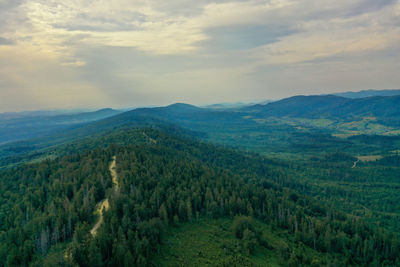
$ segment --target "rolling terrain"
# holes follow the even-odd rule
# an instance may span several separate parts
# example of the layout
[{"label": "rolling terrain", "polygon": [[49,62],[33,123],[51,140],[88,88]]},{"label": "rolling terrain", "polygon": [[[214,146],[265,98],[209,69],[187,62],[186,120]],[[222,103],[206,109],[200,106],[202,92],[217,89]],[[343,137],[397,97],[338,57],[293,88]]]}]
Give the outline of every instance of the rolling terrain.
[{"label": "rolling terrain", "polygon": [[[383,183],[373,174],[369,179],[364,173],[367,169],[351,168],[352,157],[344,155],[331,155],[306,165],[262,157],[255,154],[246,154],[181,137],[177,137],[155,129],[138,128],[117,133],[109,139],[121,142],[105,148],[91,149],[63,157],[32,164],[26,164],[1,173],[1,242],[0,255],[6,259],[5,266],[33,264],[43,266],[66,264],[113,266],[127,264],[143,266],[153,264],[152,260],[159,249],[164,252],[159,256],[171,263],[171,257],[190,248],[190,243],[175,243],[175,234],[182,235],[179,240],[192,236],[191,227],[205,238],[213,238],[211,244],[221,246],[220,264],[256,266],[262,262],[270,262],[278,266],[289,263],[294,266],[300,263],[324,266],[328,264],[361,265],[371,261],[389,264],[397,261],[398,239],[394,232],[399,210],[397,205],[382,207],[379,202],[370,204],[365,197],[384,194],[395,204],[399,180],[388,171],[396,173],[398,168],[385,168],[379,177],[389,177],[384,182],[388,187],[371,187]],[[89,231],[98,221],[94,213],[98,202],[106,198],[110,203],[94,238]],[[207,247],[198,243],[197,257],[176,259],[190,266],[202,261],[204,255],[213,259]],[[116,154],[119,190],[114,189],[109,167]],[[371,191],[366,187],[362,196],[354,193],[358,181],[368,181]],[[353,192],[342,206],[341,194],[347,190]],[[195,242],[205,242],[197,238]]]},{"label": "rolling terrain", "polygon": [[[400,233],[400,137],[395,133],[398,113],[397,96],[351,99],[335,96],[299,96],[271,103],[226,110],[202,108],[181,103],[165,107],[137,109],[94,121],[84,122],[45,137],[29,139],[0,146],[0,258],[4,259],[0,266],[263,266],[399,266]],[[381,125],[385,130],[365,127],[366,123]]]},{"label": "rolling terrain", "polygon": [[[9,143],[0,147],[0,163],[4,166],[7,162],[13,164],[22,161],[30,160],[44,157],[57,146],[76,140],[106,134],[118,129],[134,127],[158,127],[169,128],[170,132],[174,128],[189,135],[216,144],[269,154],[273,153],[280,157],[285,157],[289,154],[300,151],[311,156],[316,153],[334,152],[339,149],[366,156],[372,153],[382,153],[386,154],[398,148],[400,130],[399,126],[400,96],[378,97],[351,99],[329,95],[327,96],[298,96],[263,105],[255,105],[243,108],[226,110],[220,110],[201,108],[186,104],[174,104],[166,107],[148,108],[141,108],[115,115],[111,117],[88,123],[84,123],[45,137]],[[364,135],[370,136],[370,142],[365,142]]]}]

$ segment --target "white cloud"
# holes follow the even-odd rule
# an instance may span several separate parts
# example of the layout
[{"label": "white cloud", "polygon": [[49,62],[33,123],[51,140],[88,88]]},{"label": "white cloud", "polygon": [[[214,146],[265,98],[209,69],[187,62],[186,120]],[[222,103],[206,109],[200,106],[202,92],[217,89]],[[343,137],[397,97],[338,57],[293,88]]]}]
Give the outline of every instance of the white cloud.
[{"label": "white cloud", "polygon": [[35,44],[44,52],[55,54],[64,53],[66,39],[76,35],[86,35],[84,39],[80,40],[80,44],[120,46],[134,47],[140,50],[158,54],[181,53],[194,50],[196,43],[206,38],[199,28],[197,28],[186,17],[169,17],[163,13],[159,12],[144,2],[117,1],[71,1],[58,2],[60,1],[46,1],[28,2],[21,7],[30,22],[31,29],[20,29],[19,34],[25,35],[33,31],[33,40],[26,44]]},{"label": "white cloud", "polygon": [[253,49],[253,57],[260,59],[258,64],[292,64],[337,56],[348,56],[359,55],[363,53],[377,51],[398,46],[400,42],[400,27],[393,27],[392,22],[396,19],[391,5],[372,14],[368,13],[352,17],[336,17],[329,19],[322,18],[305,21],[301,21],[297,23],[299,31],[291,35],[284,36],[277,42]]}]

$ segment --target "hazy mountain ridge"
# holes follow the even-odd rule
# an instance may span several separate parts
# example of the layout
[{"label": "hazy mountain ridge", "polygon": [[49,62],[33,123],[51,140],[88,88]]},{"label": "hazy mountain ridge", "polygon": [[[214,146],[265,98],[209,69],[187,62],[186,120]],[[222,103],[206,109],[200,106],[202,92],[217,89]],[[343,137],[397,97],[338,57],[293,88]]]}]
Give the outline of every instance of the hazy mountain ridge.
[{"label": "hazy mountain ridge", "polygon": [[27,115],[20,114],[16,117],[4,116],[7,118],[0,119],[0,143],[5,143],[7,142],[33,138],[45,135],[53,134],[60,131],[64,131],[80,124],[103,119],[120,113],[122,112],[109,108],[102,109],[92,112],[88,112],[68,114],[56,114],[50,113],[52,115],[43,115],[49,113],[34,112],[27,113]]},{"label": "hazy mountain ridge", "polygon": [[259,117],[270,117],[282,117],[286,116],[291,117],[313,118],[322,117],[328,117],[344,119],[351,119],[356,116],[360,117],[371,116],[385,118],[383,119],[391,118],[397,121],[400,114],[400,96],[378,96],[353,99],[332,95],[326,95],[324,96],[295,96],[264,105],[258,105],[252,106],[242,109],[244,113],[248,112],[250,114]]},{"label": "hazy mountain ridge", "polygon": [[393,89],[377,90],[372,89],[368,90],[362,90],[357,92],[351,91],[340,93],[335,93],[334,95],[340,96],[348,98],[360,98],[376,96],[391,96],[400,95],[400,89]]},{"label": "hazy mountain ridge", "polygon": [[234,109],[241,108],[254,105],[257,104],[266,104],[274,101],[272,100],[264,100],[262,101],[241,102],[228,102],[218,103],[202,106],[205,108],[215,109],[219,110],[230,109]]},{"label": "hazy mountain ridge", "polygon": [[[311,133],[321,136],[322,140],[329,140],[330,146],[340,141],[332,137],[326,139],[325,135],[338,134],[377,134],[386,133],[395,134],[400,121],[400,96],[382,97],[375,97],[352,99],[331,95],[324,96],[296,96],[263,105],[259,104],[242,108],[226,110],[218,110],[198,107],[182,103],[173,104],[165,107],[145,108],[139,108],[120,113],[108,109],[97,111],[99,115],[108,117],[96,121],[79,123],[66,126],[54,125],[54,132],[43,137],[5,145],[0,147],[1,159],[23,155],[29,152],[91,136],[104,134],[119,129],[138,127],[173,127],[186,130],[193,136],[199,137],[205,140],[232,146],[239,146],[245,149],[252,145],[254,149],[263,147],[262,151],[279,148],[278,151],[292,149],[293,140],[299,140],[299,136],[307,136]],[[86,119],[89,115],[94,117],[93,113],[79,115]],[[63,115],[55,118],[71,118]],[[22,133],[30,128],[20,129]],[[41,136],[44,134],[39,132],[36,136]]]}]

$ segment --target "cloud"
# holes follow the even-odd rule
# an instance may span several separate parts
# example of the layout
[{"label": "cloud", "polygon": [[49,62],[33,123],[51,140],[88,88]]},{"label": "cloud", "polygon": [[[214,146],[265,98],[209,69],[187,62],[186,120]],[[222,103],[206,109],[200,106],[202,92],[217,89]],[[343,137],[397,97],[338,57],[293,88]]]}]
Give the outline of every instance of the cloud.
[{"label": "cloud", "polygon": [[372,13],[380,10],[384,8],[389,6],[389,7],[394,5],[395,3],[396,5],[397,0],[378,0],[380,1],[374,0],[364,0],[366,1],[361,1],[355,4],[347,13],[348,16],[355,16],[367,13]]},{"label": "cloud", "polygon": [[272,43],[278,42],[280,38],[294,34],[298,30],[287,25],[272,25],[247,25],[231,26],[215,27],[206,29],[205,32],[208,37],[202,45],[211,50],[215,49],[222,50],[237,50],[248,49],[261,46]]},{"label": "cloud", "polygon": [[11,40],[7,39],[0,36],[0,45],[11,45],[16,44]]},{"label": "cloud", "polygon": [[[80,40],[79,45],[98,45],[132,47],[141,51],[156,54],[180,54],[191,53],[206,48],[219,47],[225,49],[240,49],[266,45],[270,43],[277,43],[285,37],[291,37],[296,33],[306,31],[310,33],[323,34],[315,25],[328,23],[333,26],[340,26],[344,28],[331,28],[330,35],[342,30],[347,26],[343,21],[351,14],[351,18],[379,12],[383,9],[390,8],[395,4],[395,0],[378,1],[364,0],[333,1],[323,0],[316,5],[314,1],[307,0],[303,1],[276,0],[266,1],[238,1],[201,4],[197,1],[158,1],[129,1],[123,0],[111,1],[85,1],[67,0],[62,2],[51,0],[28,1],[20,5],[20,11],[25,14],[28,21],[25,25],[20,27],[18,37],[22,40],[25,35],[33,35],[33,43],[30,39],[29,44],[34,43],[46,52],[60,55],[63,49],[68,51],[70,57],[72,47],[65,48],[66,40],[78,35],[83,35],[87,37]],[[335,19],[340,21],[335,25]],[[299,39],[304,37],[299,33]],[[195,11],[191,12],[190,6]],[[389,14],[392,19],[394,14]],[[353,38],[347,38],[351,42]]]},{"label": "cloud", "polygon": [[352,56],[356,56],[362,53],[378,51],[398,46],[400,39],[400,27],[393,23],[399,19],[393,11],[393,6],[385,5],[378,8],[372,15],[368,12],[355,16],[334,16],[331,18],[320,18],[317,16],[313,19],[299,21],[297,24],[297,31],[292,34],[280,37],[279,41],[259,47],[253,50],[253,57],[260,59],[259,64],[293,64],[315,60],[319,58],[327,58],[346,55],[350,61]]},{"label": "cloud", "polygon": [[[390,87],[400,83],[400,79],[391,74],[398,67],[400,43],[400,0],[321,0],[317,2],[310,0],[231,0],[215,1],[173,0],[169,1],[153,0],[62,0],[0,0],[0,102],[12,103],[24,98],[34,106],[88,105],[94,103],[100,107],[107,105],[124,106],[150,104],[164,104],[175,101],[206,102],[288,96],[300,88],[308,88],[315,91],[319,87],[341,90],[346,84],[363,89],[367,80],[374,86]],[[368,59],[382,70],[373,74]],[[343,76],[342,69],[346,69],[346,78],[343,83],[333,82]],[[359,80],[364,74],[374,79]],[[3,109],[6,103],[0,103]]]}]

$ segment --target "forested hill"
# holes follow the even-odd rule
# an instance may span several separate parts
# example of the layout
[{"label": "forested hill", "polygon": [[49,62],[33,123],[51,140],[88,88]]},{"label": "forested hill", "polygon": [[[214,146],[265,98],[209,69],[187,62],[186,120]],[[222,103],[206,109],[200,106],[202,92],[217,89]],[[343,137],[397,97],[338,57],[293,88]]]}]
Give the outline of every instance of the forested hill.
[{"label": "forested hill", "polygon": [[[104,147],[100,144],[81,144],[87,148],[94,147],[83,152],[34,164],[26,164],[0,173],[0,260],[0,266],[152,266],[159,251],[167,246],[165,232],[184,223],[195,224],[204,220],[226,219],[232,222],[232,236],[236,241],[232,243],[221,243],[221,255],[212,264],[218,266],[256,266],[257,258],[254,253],[261,250],[276,258],[280,265],[337,266],[358,265],[394,266],[399,263],[400,242],[397,234],[349,214],[336,207],[303,194],[309,188],[297,179],[299,167],[291,167],[286,162],[271,160],[252,154],[244,154],[187,138],[178,137],[155,129],[139,128],[117,132],[110,140],[116,144]],[[104,220],[96,235],[91,235],[90,230],[96,221],[96,203],[105,198],[109,200],[110,208],[104,212]],[[114,190],[108,167],[115,155],[116,159],[119,189]],[[280,242],[274,242],[266,237],[260,225],[274,229],[280,233]],[[222,231],[231,231],[229,227]]]},{"label": "forested hill", "polygon": [[[117,130],[135,127],[175,128],[179,133],[183,128],[191,135],[211,142],[247,150],[278,152],[291,152],[301,145],[305,153],[319,148],[325,148],[322,152],[326,152],[326,146],[332,149],[345,143],[349,144],[353,141],[340,139],[335,136],[350,136],[363,134],[376,135],[397,135],[400,122],[400,96],[351,99],[331,95],[329,96],[297,96],[264,105],[255,105],[244,108],[221,110],[202,108],[180,103],[165,107],[149,108],[140,108],[93,122],[78,125],[69,130],[65,129],[51,135],[8,144],[0,146],[0,167],[6,166],[23,161],[39,158],[46,154],[48,148],[83,138],[90,138],[107,134]],[[310,137],[324,143],[312,148],[307,144],[308,150],[302,140]],[[371,144],[363,144],[352,151],[366,150]]]},{"label": "forested hill", "polygon": [[313,96],[295,96],[264,105],[257,105],[243,108],[244,113],[249,113],[259,117],[271,116],[280,117],[286,116],[290,117],[313,118],[327,117],[330,118],[337,118],[349,120],[355,117],[359,117],[372,116],[382,118],[389,118],[398,119],[400,115],[400,95],[392,96],[378,96],[353,99],[332,95],[317,95]]},{"label": "forested hill", "polygon": [[67,144],[74,140],[78,140],[82,138],[92,138],[110,134],[117,130],[125,129],[129,129],[133,127],[150,127],[157,128],[180,135],[201,136],[213,129],[221,129],[232,126],[232,124],[240,125],[249,124],[256,124],[253,122],[248,122],[236,113],[210,110],[185,104],[176,104],[165,107],[151,108],[141,108],[126,112],[97,121],[84,124],[62,132],[40,138],[35,138],[23,141],[6,144],[0,147],[0,167],[9,163],[16,163],[27,158],[36,158],[42,155],[45,149],[62,144]]},{"label": "forested hill", "polygon": [[400,89],[394,89],[378,90],[374,90],[370,89],[372,90],[363,90],[356,92],[350,92],[352,91],[340,93],[335,93],[335,95],[344,97],[349,98],[360,98],[378,96],[391,96],[400,95]]},{"label": "forested hill", "polygon": [[[295,96],[263,105],[261,104],[249,106],[242,108],[223,110],[196,107],[191,105],[179,103],[165,107],[147,108],[140,108],[121,113],[107,108],[96,112],[71,115],[62,115],[47,117],[21,118],[9,120],[0,120],[0,143],[14,140],[31,138],[16,145],[19,147],[28,148],[35,145],[34,149],[66,142],[99,133],[127,127],[140,126],[169,125],[173,124],[202,134],[220,133],[227,130],[234,134],[240,131],[252,134],[262,128],[264,123],[272,118],[285,119],[278,124],[288,127],[292,126],[292,121],[286,122],[285,118],[294,119],[299,118],[316,120],[321,119],[329,119],[331,124],[342,122],[355,122],[367,119],[375,124],[370,133],[374,134],[393,131],[400,125],[400,96],[378,96],[352,99],[331,95],[317,95],[313,96]],[[276,122],[275,125],[267,125],[269,130],[273,126],[277,128]],[[369,127],[362,124],[361,129]],[[45,139],[38,137],[46,135]],[[268,129],[261,129],[262,133]],[[7,145],[12,147],[16,143]]]}]

